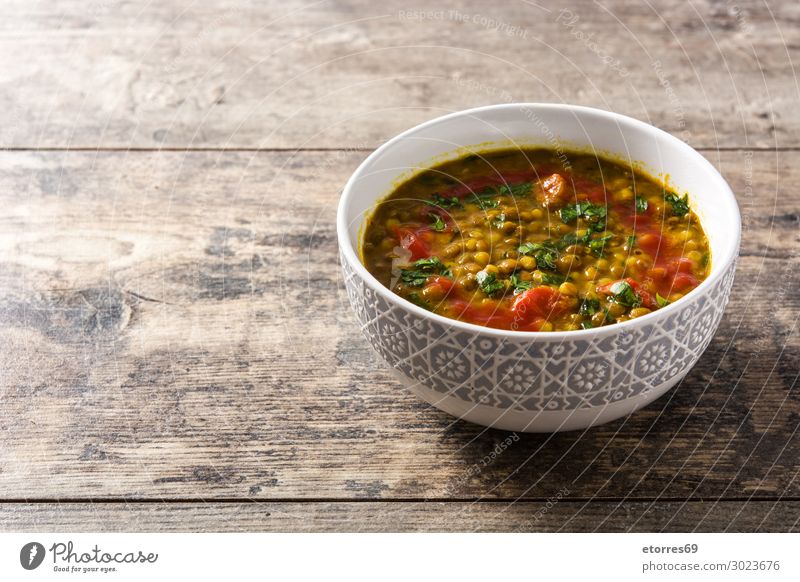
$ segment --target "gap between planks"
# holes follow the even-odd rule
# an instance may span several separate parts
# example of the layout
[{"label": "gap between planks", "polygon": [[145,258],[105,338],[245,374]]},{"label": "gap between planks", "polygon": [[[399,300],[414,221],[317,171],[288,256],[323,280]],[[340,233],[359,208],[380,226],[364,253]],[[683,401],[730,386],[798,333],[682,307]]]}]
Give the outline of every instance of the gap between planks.
[{"label": "gap between planks", "polygon": [[[545,503],[553,499],[536,497],[512,498],[482,498],[472,497],[450,498],[340,498],[331,497],[309,498],[253,498],[249,497],[195,498],[188,497],[154,498],[130,498],[122,497],[84,498],[80,497],[60,498],[22,498],[0,499],[0,506],[20,504],[51,504],[55,503],[70,504],[84,503],[89,504],[175,504],[198,503],[230,504],[243,503],[266,504],[290,504],[355,503],[365,504],[388,503],[406,504],[421,503],[478,503],[483,504],[532,503]],[[714,496],[692,498],[672,497],[605,497],[601,498],[577,497],[559,500],[565,503],[615,504],[626,503],[758,503],[800,502],[800,496],[753,497],[741,496],[730,497]]]}]

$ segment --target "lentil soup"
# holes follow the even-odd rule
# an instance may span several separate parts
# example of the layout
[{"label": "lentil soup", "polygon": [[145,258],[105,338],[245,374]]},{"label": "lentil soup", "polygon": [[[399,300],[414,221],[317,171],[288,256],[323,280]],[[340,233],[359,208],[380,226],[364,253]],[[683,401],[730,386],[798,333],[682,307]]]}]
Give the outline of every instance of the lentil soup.
[{"label": "lentil soup", "polygon": [[378,204],[365,229],[361,252],[365,267],[384,285],[407,300],[442,316],[489,327],[523,331],[581,330],[637,318],[679,300],[705,279],[711,266],[708,241],[687,197],[632,168],[598,156],[541,149],[513,149],[474,154],[427,169],[404,182]]}]

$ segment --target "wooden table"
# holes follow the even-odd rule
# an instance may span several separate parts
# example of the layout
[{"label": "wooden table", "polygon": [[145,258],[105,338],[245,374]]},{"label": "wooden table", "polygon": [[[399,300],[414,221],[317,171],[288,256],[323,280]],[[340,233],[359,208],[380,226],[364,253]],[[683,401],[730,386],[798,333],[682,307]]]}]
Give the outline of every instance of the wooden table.
[{"label": "wooden table", "polygon": [[[800,82],[800,13],[795,2],[673,0],[649,4],[614,0],[547,3],[300,1],[266,3],[213,0],[193,3],[66,0],[36,4],[20,0],[6,5],[0,38],[0,342],[0,530],[319,531],[408,530],[550,531],[707,530],[752,531],[800,529],[800,416],[798,315],[800,311]],[[483,459],[507,434],[456,421],[414,398],[392,378],[362,337],[346,302],[338,263],[333,215],[344,180],[373,147],[405,128],[450,111],[509,100],[568,102],[602,107],[646,120],[685,139],[717,165],[738,195],[745,222],[739,269],[725,320],[701,361],[676,390],[632,417],[587,431],[553,435],[523,435],[491,463]]]}]

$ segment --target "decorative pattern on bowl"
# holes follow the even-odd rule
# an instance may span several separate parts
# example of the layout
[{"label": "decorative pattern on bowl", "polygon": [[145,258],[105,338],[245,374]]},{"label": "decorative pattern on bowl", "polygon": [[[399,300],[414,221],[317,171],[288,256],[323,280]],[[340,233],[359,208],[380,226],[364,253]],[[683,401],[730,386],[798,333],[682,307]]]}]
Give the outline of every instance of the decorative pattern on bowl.
[{"label": "decorative pattern on bowl", "polygon": [[507,337],[463,330],[436,322],[412,312],[399,299],[391,303],[371,288],[341,256],[347,294],[365,336],[387,363],[408,378],[441,394],[458,398],[466,403],[524,412],[565,411],[602,406],[646,394],[651,390],[670,382],[677,382],[696,362],[709,343],[722,316],[733,282],[735,263],[731,263],[721,278],[704,292],[692,292],[678,302],[672,312],[643,325],[619,328],[615,333],[587,337],[579,333],[574,340],[552,341],[546,333]]}]

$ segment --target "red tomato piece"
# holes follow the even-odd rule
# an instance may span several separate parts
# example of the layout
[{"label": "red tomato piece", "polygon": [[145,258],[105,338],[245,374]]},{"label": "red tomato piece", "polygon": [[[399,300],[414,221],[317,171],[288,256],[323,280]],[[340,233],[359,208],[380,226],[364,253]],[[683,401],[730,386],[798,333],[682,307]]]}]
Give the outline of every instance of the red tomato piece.
[{"label": "red tomato piece", "polygon": [[451,299],[448,301],[459,313],[459,318],[471,323],[482,325],[489,327],[503,329],[509,329],[512,322],[512,319],[507,309],[503,309],[499,304],[489,305],[478,305],[466,300],[462,298]]},{"label": "red tomato piece", "polygon": [[602,204],[606,202],[606,195],[604,185],[580,178],[573,178],[572,181],[575,191],[576,199],[580,201],[588,200],[596,204]]},{"label": "red tomato piece", "polygon": [[419,229],[415,230],[407,227],[398,227],[393,230],[400,245],[411,252],[411,260],[415,261],[422,258],[427,258],[430,254],[430,244],[426,239],[430,237],[430,233],[424,229]]},{"label": "red tomato piece", "polygon": [[564,311],[564,307],[560,301],[562,297],[560,293],[552,287],[546,286],[539,286],[525,291],[516,297],[511,310],[515,321],[524,324],[529,324],[536,318],[545,318],[559,316]]},{"label": "red tomato piece", "polygon": [[672,287],[676,290],[682,292],[695,288],[699,284],[699,280],[693,275],[689,273],[678,272],[673,279]]},{"label": "red tomato piece", "polygon": [[680,257],[672,261],[675,272],[691,273],[693,269],[693,264],[691,260],[683,257]]}]

